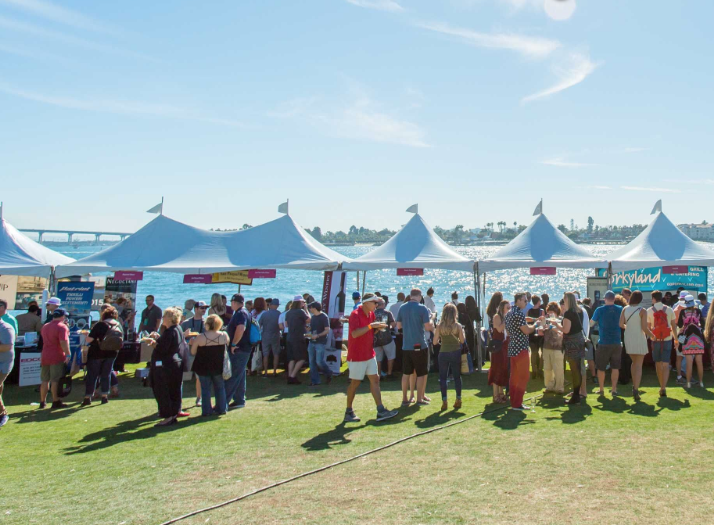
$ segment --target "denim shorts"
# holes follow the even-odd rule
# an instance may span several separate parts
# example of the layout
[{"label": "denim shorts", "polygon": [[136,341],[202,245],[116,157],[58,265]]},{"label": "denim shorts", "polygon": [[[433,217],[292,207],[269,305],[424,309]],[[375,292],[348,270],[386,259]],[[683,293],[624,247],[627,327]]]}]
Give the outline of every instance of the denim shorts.
[{"label": "denim shorts", "polygon": [[673,346],[673,340],[669,340],[667,341],[653,341],[653,347],[652,356],[654,362],[664,362],[669,363],[671,359],[671,354]]}]

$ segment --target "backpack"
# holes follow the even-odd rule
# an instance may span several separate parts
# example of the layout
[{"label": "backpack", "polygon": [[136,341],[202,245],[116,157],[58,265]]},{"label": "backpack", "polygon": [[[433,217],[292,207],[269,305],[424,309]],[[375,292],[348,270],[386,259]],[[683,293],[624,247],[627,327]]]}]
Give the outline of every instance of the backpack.
[{"label": "backpack", "polygon": [[695,326],[699,331],[701,324],[701,312],[697,309],[687,311],[685,310],[682,322],[681,332],[685,332],[690,326]]},{"label": "backpack", "polygon": [[660,341],[672,335],[667,316],[666,306],[659,310],[653,309],[653,326],[652,331],[656,338],[656,339]]},{"label": "backpack", "polygon": [[689,353],[699,353],[704,351],[705,347],[703,340],[696,334],[692,334],[688,336],[682,348],[682,352],[686,354]]},{"label": "backpack", "polygon": [[102,321],[108,326],[108,330],[105,336],[99,343],[99,350],[111,352],[119,352],[123,345],[123,331],[120,325],[115,321]]},{"label": "backpack", "polygon": [[258,322],[251,316],[250,321],[249,329],[250,343],[252,345],[256,345],[262,341],[262,336]]}]

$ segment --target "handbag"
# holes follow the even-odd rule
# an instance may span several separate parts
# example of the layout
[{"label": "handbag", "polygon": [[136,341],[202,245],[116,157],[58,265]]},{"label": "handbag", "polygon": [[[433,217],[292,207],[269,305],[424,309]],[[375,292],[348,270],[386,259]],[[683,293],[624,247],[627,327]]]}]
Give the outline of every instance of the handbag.
[{"label": "handbag", "polygon": [[493,353],[497,353],[501,351],[503,346],[503,341],[501,340],[497,340],[493,339],[489,334],[488,344],[487,342],[487,347],[488,352]]},{"label": "handbag", "polygon": [[192,356],[190,352],[190,348],[183,334],[179,328],[178,332],[180,335],[180,340],[178,349],[178,353],[182,361],[182,371],[187,372],[191,372],[192,368],[193,360],[195,356]]},{"label": "handbag", "polygon": [[262,353],[259,345],[254,348],[251,364],[251,372],[257,372],[262,370]]},{"label": "handbag", "polygon": [[225,381],[231,379],[232,375],[232,369],[230,359],[227,350],[224,350],[224,354],[223,367],[222,376]]},{"label": "handbag", "polygon": [[469,374],[468,354],[462,354],[461,357],[461,374]]}]

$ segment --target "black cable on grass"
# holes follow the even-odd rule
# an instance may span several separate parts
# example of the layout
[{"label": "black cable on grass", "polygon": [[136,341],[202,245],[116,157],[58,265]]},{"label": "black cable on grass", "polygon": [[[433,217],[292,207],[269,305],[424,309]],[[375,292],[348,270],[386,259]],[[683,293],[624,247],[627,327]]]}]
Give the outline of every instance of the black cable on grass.
[{"label": "black cable on grass", "polygon": [[[247,498],[280,486],[327,470],[375,453],[412,439],[418,437],[454,426],[488,414],[503,410],[509,407],[505,406],[496,408],[486,411],[436,427],[419,432],[399,439],[390,443],[337,462],[285,479],[257,489],[242,495],[211,506],[195,510],[183,515],[164,522],[160,525],[170,525],[191,517],[223,507],[238,502]],[[542,397],[544,393],[528,398],[529,401]]]}]

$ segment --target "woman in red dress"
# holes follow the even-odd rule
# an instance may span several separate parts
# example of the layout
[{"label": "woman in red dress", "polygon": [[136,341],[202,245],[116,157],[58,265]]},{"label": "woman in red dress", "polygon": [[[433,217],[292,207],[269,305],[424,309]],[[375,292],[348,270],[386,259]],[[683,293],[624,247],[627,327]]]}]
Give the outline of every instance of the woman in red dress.
[{"label": "woman in red dress", "polygon": [[504,392],[503,388],[507,387],[509,382],[509,376],[508,339],[505,330],[505,325],[504,321],[506,313],[510,310],[510,302],[503,300],[503,296],[500,292],[496,292],[492,297],[487,310],[488,319],[491,332],[490,335],[493,341],[500,342],[500,350],[497,342],[493,347],[499,351],[491,352],[490,359],[491,365],[488,375],[488,384],[493,387],[493,403],[507,403],[508,399]]}]

